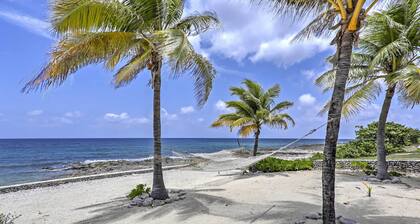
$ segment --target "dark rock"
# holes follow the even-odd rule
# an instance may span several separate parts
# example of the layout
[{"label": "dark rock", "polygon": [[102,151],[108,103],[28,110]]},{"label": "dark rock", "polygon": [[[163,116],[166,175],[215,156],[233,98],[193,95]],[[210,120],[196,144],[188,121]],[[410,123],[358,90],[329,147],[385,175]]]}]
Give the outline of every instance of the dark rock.
[{"label": "dark rock", "polygon": [[388,179],[384,180],[383,179],[382,183],[387,184],[392,183],[392,181]]},{"label": "dark rock", "polygon": [[147,193],[144,193],[141,195],[140,196],[141,199],[145,199],[151,196]]},{"label": "dark rock", "polygon": [[337,219],[338,223],[339,224],[357,224],[357,221],[351,219],[345,218],[341,216]]},{"label": "dark rock", "polygon": [[156,207],[161,206],[165,204],[165,200],[153,200],[152,205],[152,207]]},{"label": "dark rock", "polygon": [[176,194],[181,192],[181,190],[177,189],[173,189],[169,191],[171,192],[170,193]]},{"label": "dark rock", "polygon": [[154,199],[150,197],[145,199],[144,200],[142,204],[142,206],[146,206],[144,207],[148,206],[151,206],[152,205],[154,200],[152,200]]},{"label": "dark rock", "polygon": [[396,184],[401,183],[401,182],[400,178],[396,177],[394,177],[391,179],[391,183]]},{"label": "dark rock", "polygon": [[315,213],[310,213],[305,216],[306,219],[318,220],[322,218],[322,215],[319,213],[317,213],[313,212]]},{"label": "dark rock", "polygon": [[373,177],[374,178],[368,178],[368,181],[371,182],[381,182],[381,180],[377,178]]},{"label": "dark rock", "polygon": [[130,205],[133,206],[142,206],[144,199],[142,199],[142,198],[138,196],[136,197],[132,200],[131,199]]}]

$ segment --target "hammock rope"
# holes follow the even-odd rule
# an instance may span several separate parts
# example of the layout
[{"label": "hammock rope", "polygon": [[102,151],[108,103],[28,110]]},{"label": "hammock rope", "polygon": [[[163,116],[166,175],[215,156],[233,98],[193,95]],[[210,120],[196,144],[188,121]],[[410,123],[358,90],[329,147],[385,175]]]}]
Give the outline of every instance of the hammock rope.
[{"label": "hammock rope", "polygon": [[[272,156],[279,152],[284,150],[311,135],[328,124],[328,123],[338,118],[332,118],[327,121],[321,125],[311,130],[301,137],[283,146],[278,149],[266,154],[260,156],[245,158],[223,159],[219,161],[211,160],[206,164],[202,164],[199,168],[204,171],[216,171],[220,172],[222,171],[245,170],[254,165],[260,161]],[[189,153],[182,154],[187,157],[200,157],[204,158],[206,157]],[[176,153],[179,154],[181,153]]]}]

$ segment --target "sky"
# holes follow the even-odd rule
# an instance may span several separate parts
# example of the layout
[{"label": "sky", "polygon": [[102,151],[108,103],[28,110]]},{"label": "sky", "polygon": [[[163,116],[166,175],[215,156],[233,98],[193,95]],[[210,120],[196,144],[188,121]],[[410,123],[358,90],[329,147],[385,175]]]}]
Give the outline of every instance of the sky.
[{"label": "sky", "polygon": [[[229,87],[239,85],[246,78],[259,82],[265,89],[279,83],[282,91],[278,101],[294,101],[294,106],[286,111],[296,120],[296,125],[286,130],[263,128],[262,138],[293,138],[300,137],[310,130],[326,122],[326,116],[317,115],[332,93],[323,93],[321,89],[314,85],[314,79],[328,68],[324,58],[334,53],[334,48],[329,45],[330,38],[314,38],[300,42],[290,42],[294,35],[304,26],[307,21],[290,22],[288,18],[275,16],[267,9],[247,4],[242,0],[188,0],[185,10],[185,15],[197,12],[210,11],[216,12],[223,25],[219,28],[202,35],[189,38],[196,50],[210,59],[217,71],[217,75],[212,92],[206,105],[201,108],[197,107],[193,92],[193,81],[187,73],[176,79],[169,78],[164,68],[162,91],[162,136],[168,138],[222,138],[237,137],[237,131],[230,132],[227,128],[210,129],[210,124],[222,113],[229,112],[223,102],[236,99],[229,94]],[[42,92],[24,94],[19,91],[48,61],[48,54],[56,41],[56,37],[50,32],[48,4],[47,0],[0,0],[0,11],[0,138],[143,138],[152,137],[152,90],[147,84],[151,74],[143,72],[127,87],[116,89],[111,84],[113,72],[104,69],[103,65],[92,65],[82,69],[71,76],[62,86]],[[348,120],[342,120],[340,138],[354,138],[355,125],[364,125],[378,119],[383,95],[356,116]],[[420,128],[419,107],[405,108],[395,97],[388,120]],[[326,129],[321,129],[310,137],[314,138],[324,138]]]}]

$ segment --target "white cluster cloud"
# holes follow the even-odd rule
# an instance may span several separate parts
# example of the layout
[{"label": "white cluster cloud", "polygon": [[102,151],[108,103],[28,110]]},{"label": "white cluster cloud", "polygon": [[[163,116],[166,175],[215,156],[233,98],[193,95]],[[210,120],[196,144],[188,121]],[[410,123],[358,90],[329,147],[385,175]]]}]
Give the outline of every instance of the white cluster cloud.
[{"label": "white cluster cloud", "polygon": [[144,124],[149,122],[149,119],[142,117],[136,118],[132,118],[128,113],[124,112],[119,114],[111,113],[107,113],[104,115],[104,119],[109,122],[119,123],[128,124]]},{"label": "white cluster cloud", "polygon": [[215,109],[220,112],[225,113],[229,113],[233,112],[233,109],[227,107],[226,103],[224,101],[220,100],[218,100],[215,105]]},{"label": "white cluster cloud", "polygon": [[325,39],[314,38],[309,41],[305,41],[298,43],[292,42],[293,36],[289,36],[284,38],[276,39],[266,42],[261,43],[258,50],[255,55],[250,58],[252,62],[265,61],[274,63],[281,67],[286,67],[302,61],[306,59],[310,58],[323,51],[329,49],[329,41]]},{"label": "white cluster cloud", "polygon": [[39,116],[43,114],[45,112],[42,110],[32,110],[34,111],[30,111],[26,114],[29,116]]},{"label": "white cluster cloud", "polygon": [[163,118],[167,120],[175,120],[179,117],[178,116],[177,114],[172,114],[168,112],[165,108],[161,108],[161,113]]},{"label": "white cluster cloud", "polygon": [[301,73],[307,78],[305,79],[312,80],[315,78],[316,74],[314,70],[313,69],[309,69],[307,70],[302,70]]},{"label": "white cluster cloud", "polygon": [[66,117],[71,118],[78,118],[82,116],[82,113],[79,111],[74,111],[72,112],[67,112],[63,115]]},{"label": "white cluster cloud", "polygon": [[[248,59],[253,62],[266,61],[274,63],[281,67],[286,67],[302,61],[311,57],[322,51],[329,49],[329,40],[317,38],[300,42],[290,42],[294,36],[307,22],[292,23],[291,19],[277,17],[270,9],[261,7],[248,3],[244,4],[243,0],[215,0],[209,1],[191,0],[189,6],[186,10],[186,14],[205,11],[214,11],[218,16],[222,23],[222,28],[211,32],[193,40],[193,45],[201,51],[205,51],[207,55],[212,54],[219,55],[233,59],[239,62]],[[206,42],[209,47],[204,49],[196,43],[200,41]]]},{"label": "white cluster cloud", "polygon": [[310,94],[304,94],[299,97],[299,102],[303,105],[307,106],[312,105],[316,102],[316,98]]},{"label": "white cluster cloud", "polygon": [[193,106],[185,106],[187,107],[182,107],[180,110],[181,114],[186,114],[193,113],[195,110]]},{"label": "white cluster cloud", "polygon": [[36,34],[47,38],[52,39],[52,37],[49,32],[50,28],[50,26],[48,22],[32,17],[33,16],[23,15],[15,12],[5,11],[0,11],[0,17],[8,21],[24,28],[31,32],[35,33]]},{"label": "white cluster cloud", "polygon": [[54,115],[49,114],[42,110],[38,109],[39,110],[34,110],[27,112],[27,114],[29,121],[38,123],[42,126],[51,127],[55,127],[61,125],[73,124],[73,123],[83,115],[80,111],[75,111],[67,112],[61,115]]}]

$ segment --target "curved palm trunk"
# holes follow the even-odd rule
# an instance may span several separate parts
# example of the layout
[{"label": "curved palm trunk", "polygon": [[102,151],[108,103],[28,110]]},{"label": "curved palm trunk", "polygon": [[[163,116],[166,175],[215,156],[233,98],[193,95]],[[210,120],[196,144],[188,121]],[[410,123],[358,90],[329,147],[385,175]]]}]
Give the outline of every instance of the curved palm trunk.
[{"label": "curved palm trunk", "polygon": [[388,174],[388,167],[386,159],[386,154],[387,154],[385,146],[385,131],[387,118],[395,91],[396,86],[394,85],[393,85],[388,87],[382,107],[378,123],[377,135],[376,136],[377,158],[377,173],[376,177],[381,180],[388,179],[390,178]]},{"label": "curved palm trunk", "polygon": [[257,132],[255,132],[255,138],[254,143],[253,156],[256,156],[257,155],[259,140],[260,130],[257,130]]},{"label": "curved palm trunk", "polygon": [[151,195],[154,199],[158,199],[162,200],[168,198],[168,194],[164,184],[162,166],[161,143],[161,120],[160,116],[161,110],[160,102],[161,82],[161,71],[162,61],[158,60],[154,65],[152,69],[152,76],[153,94],[154,92],[153,101],[153,126],[154,148],[154,158],[153,163],[154,167],[153,172],[153,186]]},{"label": "curved palm trunk", "polygon": [[323,166],[322,175],[323,199],[323,224],[335,224],[335,174],[336,152],[336,147],[339,133],[341,114],[345,91],[346,84],[348,77],[351,59],[353,40],[353,33],[345,31],[341,39],[337,43],[338,58],[336,76],[331,103],[328,114],[328,122],[325,141]]}]

